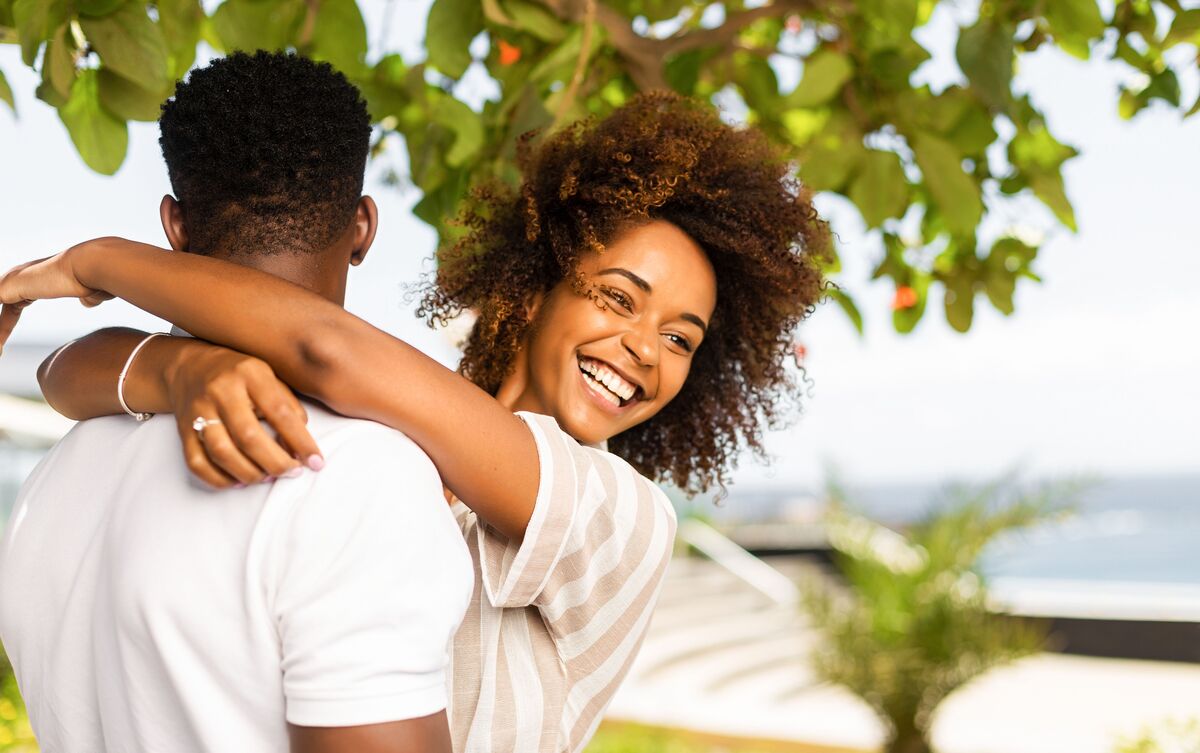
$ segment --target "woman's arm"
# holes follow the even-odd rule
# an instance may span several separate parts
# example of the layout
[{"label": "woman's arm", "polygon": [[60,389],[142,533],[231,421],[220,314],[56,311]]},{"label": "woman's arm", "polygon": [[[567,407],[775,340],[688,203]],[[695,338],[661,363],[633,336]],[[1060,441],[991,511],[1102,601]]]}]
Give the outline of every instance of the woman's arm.
[{"label": "woman's arm", "polygon": [[81,244],[56,257],[21,268],[0,279],[0,301],[10,303],[47,297],[82,296],[99,291],[120,297],[198,336],[262,358],[288,383],[344,414],[373,419],[404,431],[430,455],[449,488],[488,523],[509,537],[522,538],[535,504],[538,483],[538,455],[533,439],[522,421],[473,384],[407,344],[375,328],[321,297],[272,275],[211,258],[171,252],[127,240],[107,238]]},{"label": "woman's arm", "polygon": [[[259,482],[265,479],[297,472],[303,460],[320,453],[306,426],[307,413],[286,384],[279,381],[265,361],[189,337],[158,336],[147,341],[130,364],[122,390],[127,405],[135,412],[175,414],[188,466],[199,478],[218,488]],[[37,376],[47,402],[63,415],[78,420],[124,413],[117,395],[118,377],[137,345],[147,337],[147,333],[125,328],[102,329],[60,348],[42,363]],[[206,429],[204,443],[190,426],[195,417],[220,418],[224,425]],[[278,440],[269,435],[258,420],[258,413],[278,432]]]}]

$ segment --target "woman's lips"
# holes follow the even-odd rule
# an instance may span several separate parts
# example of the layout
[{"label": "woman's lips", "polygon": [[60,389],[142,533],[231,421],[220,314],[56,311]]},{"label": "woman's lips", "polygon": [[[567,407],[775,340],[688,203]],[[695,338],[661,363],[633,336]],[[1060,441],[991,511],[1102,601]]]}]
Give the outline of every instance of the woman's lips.
[{"label": "woman's lips", "polygon": [[[616,402],[621,398],[610,390],[598,379],[584,370],[584,363],[581,362],[578,369],[581,385],[589,400],[603,411],[612,415],[619,415],[623,413],[639,401],[640,388],[636,388],[631,398],[622,402]],[[587,359],[592,362],[604,364],[597,359]]]}]

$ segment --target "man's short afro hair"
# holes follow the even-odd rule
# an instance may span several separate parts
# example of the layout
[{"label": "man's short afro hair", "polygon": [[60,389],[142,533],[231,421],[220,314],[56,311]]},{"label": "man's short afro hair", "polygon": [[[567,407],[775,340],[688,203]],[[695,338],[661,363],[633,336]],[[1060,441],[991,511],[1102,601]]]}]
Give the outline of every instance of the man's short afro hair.
[{"label": "man's short afro hair", "polygon": [[371,129],[368,111],[359,91],[339,72],[326,63],[317,63],[294,54],[259,52],[253,54],[235,53],[194,71],[177,85],[174,96],[163,105],[160,121],[160,143],[174,193],[183,209],[192,252],[207,254],[218,252],[230,255],[318,251],[328,246],[351,220],[361,194]]}]

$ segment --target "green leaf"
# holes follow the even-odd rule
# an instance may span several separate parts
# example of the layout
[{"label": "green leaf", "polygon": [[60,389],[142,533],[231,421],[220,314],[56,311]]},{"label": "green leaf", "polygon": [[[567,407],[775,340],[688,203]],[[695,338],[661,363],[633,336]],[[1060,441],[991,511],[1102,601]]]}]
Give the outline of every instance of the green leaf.
[{"label": "green leaf", "polygon": [[487,21],[497,25],[511,28],[515,27],[515,20],[511,19],[500,4],[498,0],[482,0],[482,10]]},{"label": "green leaf", "polygon": [[434,0],[429,13],[426,29],[426,46],[429,56],[429,64],[447,76],[457,79],[464,74],[472,61],[469,49],[470,42],[483,28],[483,8],[477,0]]},{"label": "green leaf", "polygon": [[107,175],[113,175],[123,162],[127,150],[128,136],[126,124],[101,107],[99,99],[97,70],[83,70],[71,91],[71,97],[58,113],[80,155],[88,166],[97,172]]},{"label": "green leaf", "polygon": [[1200,8],[1191,8],[1183,10],[1176,14],[1171,27],[1164,40],[1164,46],[1168,48],[1180,43],[1195,43],[1200,42]]},{"label": "green leaf", "polygon": [[530,34],[545,42],[552,43],[562,42],[568,31],[561,22],[541,5],[522,0],[509,0],[504,4],[513,27],[519,30]]},{"label": "green leaf", "polygon": [[868,149],[849,191],[849,197],[858,207],[869,227],[879,227],[886,218],[901,216],[908,204],[908,186],[900,159],[895,153]]},{"label": "green leaf", "polygon": [[157,121],[161,113],[161,105],[170,95],[172,88],[168,87],[156,92],[147,90],[106,68],[100,68],[98,75],[99,100],[105,109],[120,119],[149,122]]},{"label": "green leaf", "polygon": [[107,15],[117,10],[127,0],[76,0],[76,9],[80,14],[95,17]]},{"label": "green leaf", "polygon": [[225,53],[240,50],[251,52],[260,49],[271,51],[286,49],[293,44],[306,12],[305,0],[226,0],[213,14],[211,20],[213,30]]},{"label": "green leaf", "polygon": [[161,90],[173,81],[168,70],[166,45],[161,29],[151,21],[146,12],[146,6],[139,0],[132,0],[110,15],[99,18],[80,17],[80,24],[90,44],[99,54],[105,66],[124,77],[148,89]]},{"label": "green leaf", "polygon": [[411,102],[404,84],[408,69],[399,55],[391,54],[381,59],[367,75],[357,78],[354,82],[362,92],[367,103],[372,122],[378,122],[388,117],[399,118],[404,108]]},{"label": "green leaf", "polygon": [[964,333],[969,331],[973,319],[974,299],[974,283],[973,276],[968,273],[961,273],[944,281],[945,290],[944,297],[944,308],[947,321],[957,332]]},{"label": "green leaf", "polygon": [[1078,151],[1057,141],[1042,121],[1033,121],[1028,128],[1018,131],[1009,145],[1009,159],[1015,165],[1023,169],[1039,171],[1057,171],[1065,161],[1078,155]]},{"label": "green leaf", "polygon": [[[583,26],[578,26],[571,29],[565,40],[543,57],[528,74],[528,79],[533,82],[546,83],[556,80],[565,80],[573,73],[581,51],[583,39]],[[604,36],[601,28],[596,28],[592,35],[591,46],[587,54],[589,60],[603,43]]]},{"label": "green leaf", "polygon": [[747,54],[735,55],[735,80],[742,92],[744,100],[748,107],[762,115],[770,115],[778,106],[780,94],[776,75],[769,63],[761,57]]},{"label": "green leaf", "polygon": [[15,0],[12,7],[13,17],[20,43],[23,63],[32,66],[43,41],[49,39],[55,30],[67,21],[67,3],[63,0]]},{"label": "green leaf", "polygon": [[849,177],[866,155],[859,138],[858,142],[820,139],[807,150],[801,160],[800,173],[805,184],[814,191],[841,191]]},{"label": "green leaf", "polygon": [[1152,99],[1161,99],[1175,107],[1179,107],[1181,94],[1178,79],[1174,70],[1167,68],[1151,77],[1150,82],[1139,96],[1148,103]]},{"label": "green leaf", "polygon": [[941,212],[949,229],[954,233],[964,235],[971,234],[981,219],[983,208],[979,185],[963,171],[961,155],[947,142],[930,134],[919,134],[911,140],[914,154],[924,177],[924,181]]},{"label": "green leaf", "polygon": [[862,315],[852,298],[841,289],[837,287],[832,287],[826,292],[830,299],[837,303],[850,321],[859,335],[864,334],[864,324]]},{"label": "green leaf", "polygon": [[43,81],[60,99],[59,104],[65,103],[69,97],[76,73],[74,55],[74,45],[68,33],[68,24],[62,24],[49,42],[43,61]]},{"label": "green leaf", "polygon": [[157,0],[159,23],[167,46],[171,78],[175,80],[181,79],[191,67],[195,59],[197,45],[200,39],[204,13],[199,0]]},{"label": "green leaf", "polygon": [[16,108],[15,101],[12,90],[3,72],[4,71],[0,71],[0,99],[7,103],[15,116]]},{"label": "green leaf", "polygon": [[1105,24],[1096,0],[1052,0],[1043,4],[1045,18],[1060,47],[1069,53],[1082,59],[1088,59],[1090,42],[1102,36],[1105,29]]},{"label": "green leaf", "polygon": [[1014,58],[1013,28],[982,17],[976,24],[960,33],[956,49],[956,57],[973,90],[985,104],[996,110],[1004,109],[1010,100]]},{"label": "green leaf", "polygon": [[1131,119],[1142,109],[1146,106],[1146,101],[1131,91],[1122,87],[1120,93],[1118,103],[1118,112],[1121,118],[1127,120]]},{"label": "green leaf", "polygon": [[664,76],[669,87],[673,90],[686,95],[693,94],[700,77],[701,72],[705,63],[712,58],[719,48],[704,48],[687,51],[676,55],[669,59],[664,67]]},{"label": "green leaf", "polygon": [[815,106],[824,103],[837,94],[853,74],[853,67],[848,57],[838,52],[826,48],[813,53],[805,62],[803,76],[795,90],[788,95],[785,105],[790,108]]},{"label": "green leaf", "polygon": [[1198,95],[1196,101],[1189,110],[1185,113],[1184,118],[1188,118],[1200,111],[1200,95]]},{"label": "green leaf", "polygon": [[363,69],[368,44],[365,24],[356,0],[321,0],[314,25],[309,54],[315,59],[327,61],[343,73],[354,75]]},{"label": "green leaf", "polygon": [[1060,172],[1037,173],[1031,177],[1029,183],[1036,196],[1051,209],[1057,218],[1065,225],[1073,231],[1078,230],[1075,214],[1071,203],[1066,195],[1064,183]]},{"label": "green leaf", "polygon": [[984,273],[985,291],[989,299],[996,308],[1006,315],[1013,313],[1013,297],[1015,290],[1017,277],[1029,274],[1029,265],[1036,256],[1037,249],[1026,244],[1015,238],[1007,237],[995,241],[985,262]]},{"label": "green leaf", "polygon": [[422,199],[413,209],[414,215],[440,231],[444,230],[445,221],[455,216],[459,204],[469,185],[469,170],[454,170],[436,188],[426,191]]},{"label": "green leaf", "polygon": [[997,134],[993,125],[993,119],[988,111],[976,104],[967,108],[962,117],[950,131],[947,135],[950,141],[964,154],[971,155],[981,153],[997,139]]},{"label": "green leaf", "polygon": [[485,133],[480,117],[466,105],[449,95],[440,98],[432,114],[432,119],[450,129],[455,135],[454,145],[445,153],[445,162],[452,167],[459,167],[478,152],[483,144]]}]

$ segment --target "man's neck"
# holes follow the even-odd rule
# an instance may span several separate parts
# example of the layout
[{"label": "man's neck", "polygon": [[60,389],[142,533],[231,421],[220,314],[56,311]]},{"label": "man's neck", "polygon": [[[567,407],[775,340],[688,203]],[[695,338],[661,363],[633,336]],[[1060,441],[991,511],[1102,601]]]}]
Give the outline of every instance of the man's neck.
[{"label": "man's neck", "polygon": [[213,252],[212,257],[231,262],[276,276],[318,294],[340,306],[344,305],[347,271],[343,262],[336,262],[343,265],[341,269],[334,267],[331,253],[323,252],[297,254],[226,255]]}]

